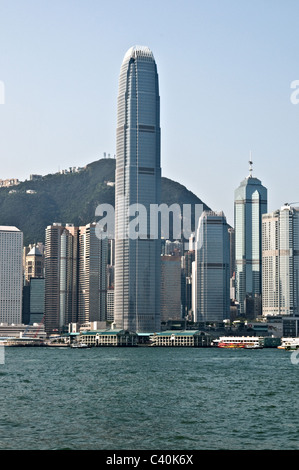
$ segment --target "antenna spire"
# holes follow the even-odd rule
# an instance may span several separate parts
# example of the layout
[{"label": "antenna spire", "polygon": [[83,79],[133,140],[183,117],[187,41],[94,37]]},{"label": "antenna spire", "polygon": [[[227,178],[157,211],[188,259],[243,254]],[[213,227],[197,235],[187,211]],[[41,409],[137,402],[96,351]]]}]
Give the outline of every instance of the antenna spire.
[{"label": "antenna spire", "polygon": [[252,153],[250,150],[249,168],[249,173],[250,171],[249,175],[250,179],[252,176],[253,168]]}]

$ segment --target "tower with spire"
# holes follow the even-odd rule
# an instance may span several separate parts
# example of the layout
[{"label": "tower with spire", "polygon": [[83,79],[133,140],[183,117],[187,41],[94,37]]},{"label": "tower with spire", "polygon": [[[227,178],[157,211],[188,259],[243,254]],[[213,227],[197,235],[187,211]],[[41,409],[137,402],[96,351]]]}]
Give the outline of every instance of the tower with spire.
[{"label": "tower with spire", "polygon": [[249,175],[243,180],[235,191],[234,204],[235,248],[235,268],[236,290],[236,299],[239,305],[241,315],[248,318],[252,318],[261,313],[262,275],[262,215],[267,212],[267,189],[264,187],[259,179],[253,176],[253,162],[250,153],[249,168]]}]

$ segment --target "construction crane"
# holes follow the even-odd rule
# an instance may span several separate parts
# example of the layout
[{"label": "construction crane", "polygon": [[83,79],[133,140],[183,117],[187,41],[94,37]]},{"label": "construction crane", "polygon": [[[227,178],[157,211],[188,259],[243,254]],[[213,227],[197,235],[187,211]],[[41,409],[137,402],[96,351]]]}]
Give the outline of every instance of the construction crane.
[{"label": "construction crane", "polygon": [[38,327],[34,336],[34,338],[36,338],[38,334],[40,329],[42,326],[43,325],[45,316],[44,315],[41,321],[38,326]]},{"label": "construction crane", "polygon": [[28,324],[24,331],[22,335],[24,337],[25,336],[27,332],[30,328],[30,326],[32,325]]},{"label": "construction crane", "polygon": [[287,201],[284,205],[286,206],[290,206],[294,204],[299,204],[299,201],[295,202],[288,203]]}]

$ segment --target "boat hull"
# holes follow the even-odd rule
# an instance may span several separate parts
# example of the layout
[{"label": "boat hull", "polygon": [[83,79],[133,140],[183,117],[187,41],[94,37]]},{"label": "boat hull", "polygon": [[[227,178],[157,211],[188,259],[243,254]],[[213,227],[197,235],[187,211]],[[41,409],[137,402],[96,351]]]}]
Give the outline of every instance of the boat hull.
[{"label": "boat hull", "polygon": [[214,340],[213,344],[219,348],[234,349],[262,349],[264,345],[263,342],[263,338],[259,337],[237,336],[223,336],[218,339]]}]

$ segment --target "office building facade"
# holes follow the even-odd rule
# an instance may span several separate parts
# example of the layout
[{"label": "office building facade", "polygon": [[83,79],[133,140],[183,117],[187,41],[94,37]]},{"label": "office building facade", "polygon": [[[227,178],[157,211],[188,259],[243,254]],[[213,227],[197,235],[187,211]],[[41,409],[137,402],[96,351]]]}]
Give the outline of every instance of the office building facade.
[{"label": "office building facade", "polygon": [[235,241],[235,277],[236,299],[239,304],[240,314],[244,316],[250,316],[249,307],[253,302],[261,305],[262,285],[262,215],[267,212],[267,190],[258,178],[253,177],[251,168],[249,176],[242,181],[240,185],[235,191],[234,205]]},{"label": "office building facade", "polygon": [[[160,156],[160,103],[157,68],[152,52],[145,46],[136,46],[129,49],[125,55],[121,67],[119,81],[117,120],[115,198],[115,264],[114,319],[117,328],[143,332],[156,331],[160,329],[160,256],[161,252],[160,229],[151,237],[150,208],[151,204],[160,204],[161,179]],[[137,217],[139,211],[139,231],[132,229],[132,216]]]},{"label": "office building facade", "polygon": [[83,324],[94,321],[105,321],[107,308],[107,274],[108,238],[98,238],[96,222],[78,228],[71,224],[64,225],[56,223],[46,228],[45,259],[45,325],[47,333],[60,332],[66,330],[68,324],[77,323]]},{"label": "office building facade", "polygon": [[45,241],[44,267],[45,271],[45,304],[44,308],[45,318],[45,329],[48,334],[62,332],[66,324],[77,321],[78,297],[77,287],[78,265],[78,228],[70,224],[63,225],[59,223],[55,223],[46,228]]},{"label": "office building facade", "polygon": [[85,226],[80,227],[79,234],[79,293],[78,316],[78,322],[83,323],[97,321],[105,321],[107,318],[107,274],[108,252],[108,238],[98,238],[95,223],[92,223]]},{"label": "office building facade", "polygon": [[196,236],[195,249],[195,258],[193,275],[194,283],[194,322],[220,322],[230,317],[230,249],[228,229],[226,218],[223,212],[204,211],[199,220]]},{"label": "office building facade", "polygon": [[181,303],[181,257],[173,255],[165,255],[161,257],[161,321],[166,323],[171,320],[182,320]]},{"label": "office building facade", "polygon": [[30,291],[30,315],[29,322],[32,326],[33,323],[42,323],[44,320],[44,307],[45,285],[45,278],[32,278],[31,276],[29,285]]},{"label": "office building facade", "polygon": [[263,273],[263,315],[268,316],[272,315],[295,316],[299,316],[299,209],[287,204],[280,209],[268,214],[263,215],[262,221],[263,225],[262,261]]},{"label": "office building facade", "polygon": [[0,226],[0,322],[10,324],[22,324],[22,296],[23,274],[23,264],[22,260],[23,254],[23,233],[17,228],[13,226]]},{"label": "office building facade", "polygon": [[29,285],[31,277],[32,278],[43,278],[44,276],[44,269],[43,254],[42,254],[37,246],[33,246],[26,256],[25,261],[25,284]]}]

